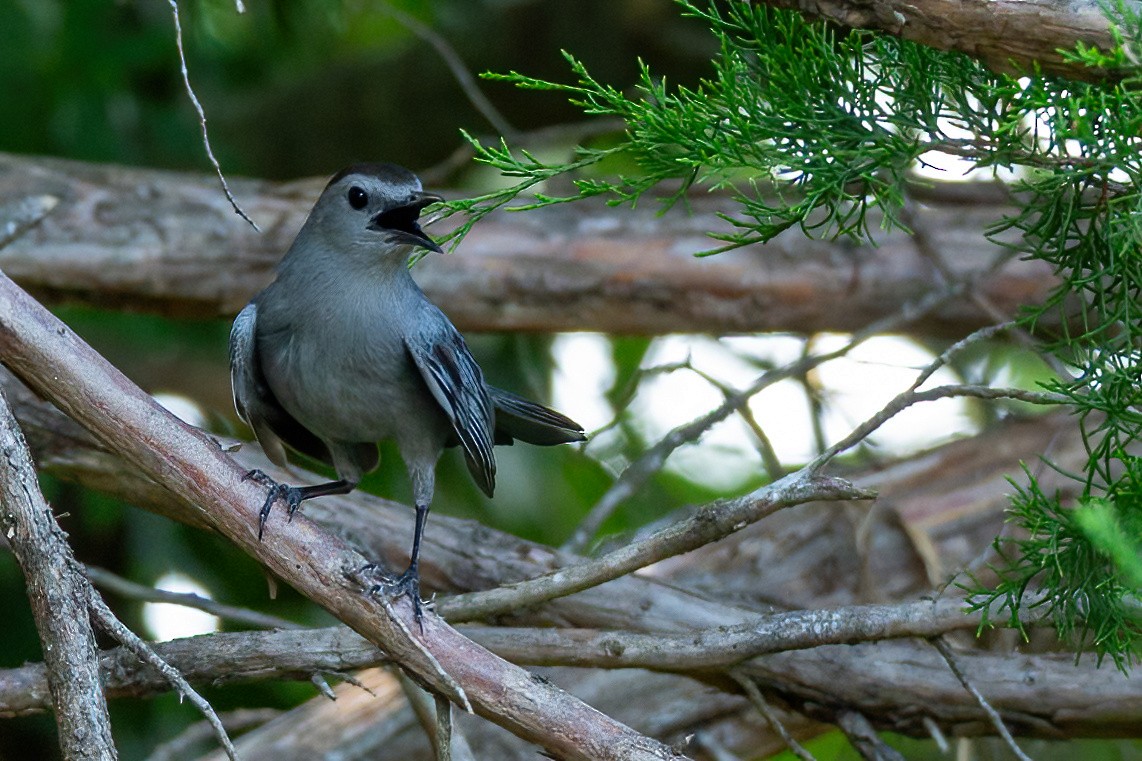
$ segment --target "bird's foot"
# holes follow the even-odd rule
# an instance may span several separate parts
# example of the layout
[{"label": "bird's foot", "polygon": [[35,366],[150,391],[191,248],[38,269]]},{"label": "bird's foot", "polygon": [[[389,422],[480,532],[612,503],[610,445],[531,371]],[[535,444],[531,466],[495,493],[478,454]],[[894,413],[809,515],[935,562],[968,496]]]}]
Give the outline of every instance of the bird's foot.
[{"label": "bird's foot", "polygon": [[[413,605],[414,618],[420,630],[421,635],[424,635],[423,612],[426,607],[431,609],[433,603],[421,599],[419,588],[419,577],[418,570],[415,566],[411,566],[395,579],[387,578],[383,583],[372,586],[369,591],[370,594],[382,593],[391,598],[398,598],[402,595],[408,596]],[[373,563],[363,567],[362,572],[371,572],[377,568]]]},{"label": "bird's foot", "polygon": [[288,509],[288,520],[292,521],[294,515],[300,506],[304,496],[300,488],[279,483],[259,469],[255,469],[246,473],[242,480],[251,480],[268,488],[269,492],[263,505],[259,512],[258,540],[262,540],[265,525],[275,502],[281,498],[286,504]]}]

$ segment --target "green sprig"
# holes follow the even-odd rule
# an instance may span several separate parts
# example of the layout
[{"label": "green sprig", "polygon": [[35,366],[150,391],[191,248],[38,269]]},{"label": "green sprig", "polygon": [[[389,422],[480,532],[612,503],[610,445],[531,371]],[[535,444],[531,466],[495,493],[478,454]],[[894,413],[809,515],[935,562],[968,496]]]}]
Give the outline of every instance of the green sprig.
[{"label": "green sprig", "polygon": [[[1060,634],[1127,669],[1137,656],[1139,589],[1128,555],[1140,527],[1138,462],[1126,454],[1142,433],[1142,113],[1139,91],[1142,18],[1121,0],[1108,7],[1117,45],[1108,52],[1078,45],[1071,61],[1125,73],[1119,82],[1099,85],[1045,77],[1031,71],[1022,79],[994,73],[966,56],[934,50],[887,35],[836,29],[789,12],[742,0],[705,4],[679,0],[684,13],[706,24],[720,46],[709,75],[695,87],[671,86],[643,62],[634,87],[622,89],[600,82],[572,54],[564,53],[575,81],[561,84],[519,74],[487,75],[526,89],[561,93],[588,115],[621,119],[625,129],[604,148],[580,148],[570,161],[549,163],[505,143],[485,145],[466,135],[479,161],[516,180],[511,187],[448,205],[466,219],[453,235],[453,245],[480,219],[498,209],[522,210],[597,196],[615,204],[633,203],[664,187],[663,210],[696,190],[728,189],[734,206],[722,215],[732,228],[712,235],[719,244],[706,254],[767,241],[793,227],[810,237],[875,243],[876,228],[905,228],[900,216],[915,169],[932,151],[966,159],[975,171],[1012,170],[1011,197],[1019,209],[987,231],[995,242],[1052,265],[1061,283],[1048,300],[1024,314],[1024,325],[1062,325],[1047,347],[1075,372],[1047,385],[1071,401],[1088,450],[1076,507],[1042,491],[1030,473],[1011,504],[1011,518],[1023,533],[997,545],[1006,564],[997,567],[998,585],[973,587],[975,605],[1003,602],[1015,618],[1029,589],[1036,588],[1035,603],[1049,605]],[[545,182],[570,177],[569,193],[547,194]]]}]

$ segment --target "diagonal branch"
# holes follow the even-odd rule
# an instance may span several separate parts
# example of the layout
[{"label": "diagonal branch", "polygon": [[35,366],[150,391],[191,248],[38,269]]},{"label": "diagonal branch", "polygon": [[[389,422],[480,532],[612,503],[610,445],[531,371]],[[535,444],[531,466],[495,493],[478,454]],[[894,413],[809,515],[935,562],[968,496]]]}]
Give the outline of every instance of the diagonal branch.
[{"label": "diagonal branch", "polygon": [[[539,745],[558,758],[645,759],[672,757],[668,748],[600,714],[569,695],[478,647],[435,616],[426,616],[423,640],[414,644],[400,629],[413,628],[411,604],[403,597],[394,607],[404,627],[391,620],[380,602],[363,595],[344,576],[368,562],[343,541],[301,517],[258,542],[256,512],[265,496],[259,487],[243,479],[244,471],[209,438],[170,415],[7,278],[0,274],[0,354],[9,368],[29,385],[91,431],[102,442],[163,487],[187,498],[201,519],[276,574],[387,651],[400,664],[436,690],[463,704],[465,695],[477,712]],[[451,678],[442,680],[432,661],[436,660]]]},{"label": "diagonal branch", "polygon": [[963,686],[973,697],[984,711],[1002,739],[1019,761],[1031,761],[1014,740],[999,714],[968,678],[960,666],[951,648],[942,637],[935,637],[930,641],[943,658],[952,672]]},{"label": "diagonal branch", "polygon": [[234,747],[221,720],[211,705],[193,688],[182,674],[163,660],[150,646],[118,619],[90,584],[85,584],[87,591],[89,615],[103,630],[118,641],[136,658],[158,672],[166,683],[178,692],[180,699],[185,698],[203,714],[230,761],[238,761]]},{"label": "diagonal branch", "polygon": [[658,561],[687,552],[727,536],[781,509],[813,501],[873,499],[873,492],[855,487],[842,479],[799,471],[741,497],[722,500],[704,508],[695,515],[658,531],[643,540],[629,544],[596,559],[560,568],[546,575],[490,590],[451,597],[437,605],[441,614],[453,620],[474,620],[534,605],[590,588],[625,575]]}]

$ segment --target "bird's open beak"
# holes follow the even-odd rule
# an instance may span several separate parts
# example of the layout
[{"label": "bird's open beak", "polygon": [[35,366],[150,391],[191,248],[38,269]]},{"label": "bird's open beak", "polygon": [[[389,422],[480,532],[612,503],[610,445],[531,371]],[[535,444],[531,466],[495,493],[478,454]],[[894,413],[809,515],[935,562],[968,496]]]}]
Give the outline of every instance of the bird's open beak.
[{"label": "bird's open beak", "polygon": [[441,196],[420,190],[413,195],[405,205],[379,213],[369,223],[369,229],[388,233],[399,241],[424,248],[442,254],[442,248],[423,232],[418,222],[420,211],[427,206],[444,200]]}]

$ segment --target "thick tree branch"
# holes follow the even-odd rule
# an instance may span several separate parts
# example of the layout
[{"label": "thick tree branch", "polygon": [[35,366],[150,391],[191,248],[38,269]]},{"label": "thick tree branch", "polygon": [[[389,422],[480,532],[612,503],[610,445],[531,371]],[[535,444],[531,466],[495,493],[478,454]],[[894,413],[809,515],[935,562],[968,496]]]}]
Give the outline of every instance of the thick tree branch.
[{"label": "thick tree branch", "polygon": [[[729,228],[716,214],[727,209],[725,197],[694,197],[690,216],[680,207],[659,218],[652,203],[629,209],[588,202],[491,217],[475,227],[456,255],[428,257],[414,268],[415,277],[461,329],[528,331],[596,330],[619,333],[817,331],[854,332],[941,288],[931,262],[904,232],[883,233],[876,248],[809,240],[794,232],[765,245],[698,260],[692,254],[711,246],[705,232]],[[189,316],[233,315],[268,281],[323,185],[321,179],[281,185],[234,178],[233,186],[266,232],[261,236],[237,222],[213,177],[0,154],[0,202],[50,194],[61,201],[40,225],[0,253],[0,268],[38,297]],[[932,196],[916,213],[931,232],[929,246],[944,252],[958,282],[987,272],[1004,252],[980,232],[1010,209],[992,186],[975,185]],[[1022,305],[1043,300],[1057,282],[1047,264],[1014,259],[976,285],[989,304],[1009,315]],[[991,314],[965,299],[956,299],[918,318],[909,329],[921,334],[961,336],[963,331],[995,322]]]},{"label": "thick tree branch", "polygon": [[1074,51],[1078,42],[1110,51],[1114,43],[1109,24],[1098,3],[1082,0],[1075,2],[1060,0],[993,0],[987,3],[967,0],[764,0],[769,5],[797,10],[808,16],[824,18],[845,27],[881,31],[934,48],[964,53],[981,61],[986,66],[1001,73],[1030,74],[1036,65],[1045,73],[1091,82],[1121,74],[1066,62],[1058,50]]},{"label": "thick tree branch", "polygon": [[117,759],[106,702],[99,676],[98,653],[88,611],[88,587],[62,531],[39,489],[36,473],[24,439],[4,395],[0,391],[0,523],[27,581],[27,592],[43,648],[47,683],[55,710],[60,750],[64,759]]},{"label": "thick tree branch", "polygon": [[[790,647],[799,648],[878,637],[923,636],[978,626],[978,618],[961,615],[957,601],[946,601],[828,611],[806,611],[758,617],[754,631],[707,631],[700,637],[569,630],[465,627],[461,630],[501,654],[522,663],[688,671],[728,668],[746,662],[751,673],[769,668],[770,661],[757,655]],[[1020,717],[1025,734],[1051,734],[1051,716],[1068,715],[1074,706],[1082,706],[1083,717],[1069,728],[1077,735],[1114,736],[1130,721],[1139,720],[1139,688],[1129,679],[1088,664],[1077,668],[1061,655],[1009,657],[967,652],[960,656],[982,686],[1004,695],[1006,711]],[[157,653],[192,681],[220,683],[258,679],[303,679],[315,671],[341,671],[388,663],[386,654],[343,626],[316,630],[209,634],[156,645]],[[902,707],[914,699],[913,691],[941,696],[930,712],[948,730],[966,722],[969,714],[977,721],[985,718],[954,679],[933,686],[922,681],[939,672],[940,661],[925,659],[918,665],[906,658],[891,665]],[[103,653],[101,666],[109,696],[145,696],[170,688],[163,678],[122,648]],[[0,672],[0,711],[6,716],[46,709],[43,666],[38,664]],[[1031,673],[1052,683],[1068,685],[1061,700],[1038,703],[1039,697],[1016,698],[1012,685]],[[872,651],[880,661],[891,657],[893,647],[914,655],[915,643],[883,643]],[[842,650],[828,649],[830,659],[839,658],[851,669],[860,661],[847,662]],[[916,730],[915,716],[908,725]]]},{"label": "thick tree branch", "polygon": [[[757,615],[734,605],[763,605],[766,599],[793,606],[844,605],[871,593],[875,599],[921,593],[986,546],[1002,523],[1007,491],[1002,475],[1045,452],[1066,470],[1083,461],[1083,446],[1066,415],[1010,422],[969,441],[958,442],[857,479],[881,490],[880,508],[868,517],[875,543],[862,550],[853,545],[854,523],[842,505],[809,505],[775,515],[718,543],[656,565],[652,574],[669,585],[634,575],[546,604],[523,619],[587,628],[669,633],[743,624]],[[926,734],[924,719],[904,705],[926,704],[933,674],[951,677],[942,661],[913,668],[917,648],[906,642],[880,644],[872,653],[850,647],[817,648],[788,663],[789,677],[780,679],[782,665],[765,656],[767,680],[786,701],[816,706],[833,685],[838,658],[853,681],[900,696],[900,705],[861,704],[860,709],[879,725]],[[580,558],[501,534],[474,523],[438,515],[426,539],[423,571],[432,589],[474,590],[531,577]],[[72,423],[14,387],[10,394],[42,466],[178,518],[194,517],[172,493],[153,487],[111,455],[92,450]],[[411,524],[407,507],[363,495],[306,505],[305,514],[399,564],[405,559]],[[1100,697],[1063,691],[1056,705],[1048,692],[1038,693],[1039,724],[1015,724],[1023,731],[1048,735],[1060,732],[1111,734],[1123,732],[1122,706],[1128,704],[1127,695],[1100,704]],[[952,680],[932,714],[949,733],[984,727],[978,705]],[[1057,668],[1059,683],[1080,678],[1066,658],[1019,660],[991,655],[975,674],[1008,667],[1014,671],[997,679],[1014,685],[1032,669],[1035,677]],[[1090,678],[1097,688],[1134,689],[1129,681],[1119,683],[1115,675],[1091,669]],[[234,454],[244,468],[267,465],[253,446]],[[922,565],[909,537],[939,551]],[[679,585],[718,590],[715,603],[680,589]],[[610,695],[615,691],[597,676],[586,695]],[[1107,705],[1108,715],[1084,707],[1081,721],[1068,719],[1075,706]],[[1067,485],[1049,469],[1042,474],[1045,489]],[[889,684],[867,669],[892,673]],[[759,568],[765,569],[765,587],[758,586]],[[809,667],[819,657],[829,666]]]},{"label": "thick tree branch", "polygon": [[611,720],[549,684],[538,682],[523,671],[479,648],[431,614],[425,618],[423,641],[402,634],[415,626],[407,599],[398,602],[399,617],[346,581],[346,574],[368,562],[342,541],[303,518],[282,529],[268,532],[265,541],[258,541],[256,513],[264,497],[263,490],[243,479],[244,471],[211,440],[166,412],[6,277],[0,275],[0,355],[11,370],[161,486],[191,499],[200,518],[287,582],[381,646],[416,677],[464,705],[469,699],[474,710],[540,745],[559,758],[668,758],[670,749]]},{"label": "thick tree branch", "polygon": [[[940,656],[926,641],[904,640],[890,642],[827,646],[808,651],[794,651],[764,656],[741,665],[741,671],[760,679],[787,699],[793,699],[808,716],[828,721],[835,720],[835,707],[841,706],[862,712],[880,728],[926,737],[925,716],[959,734],[988,734],[994,728]],[[1026,654],[1017,652],[977,652],[957,654],[960,667],[975,678],[1014,735],[1052,738],[1075,737],[1095,713],[1102,714],[1098,732],[1105,737],[1136,737],[1139,718],[1134,713],[1142,702],[1138,680],[1109,668],[1097,668],[1090,658],[1076,664],[1073,653]],[[1092,695],[1077,686],[1076,678],[1102,694]],[[1090,683],[1079,675],[1089,674]]]}]

